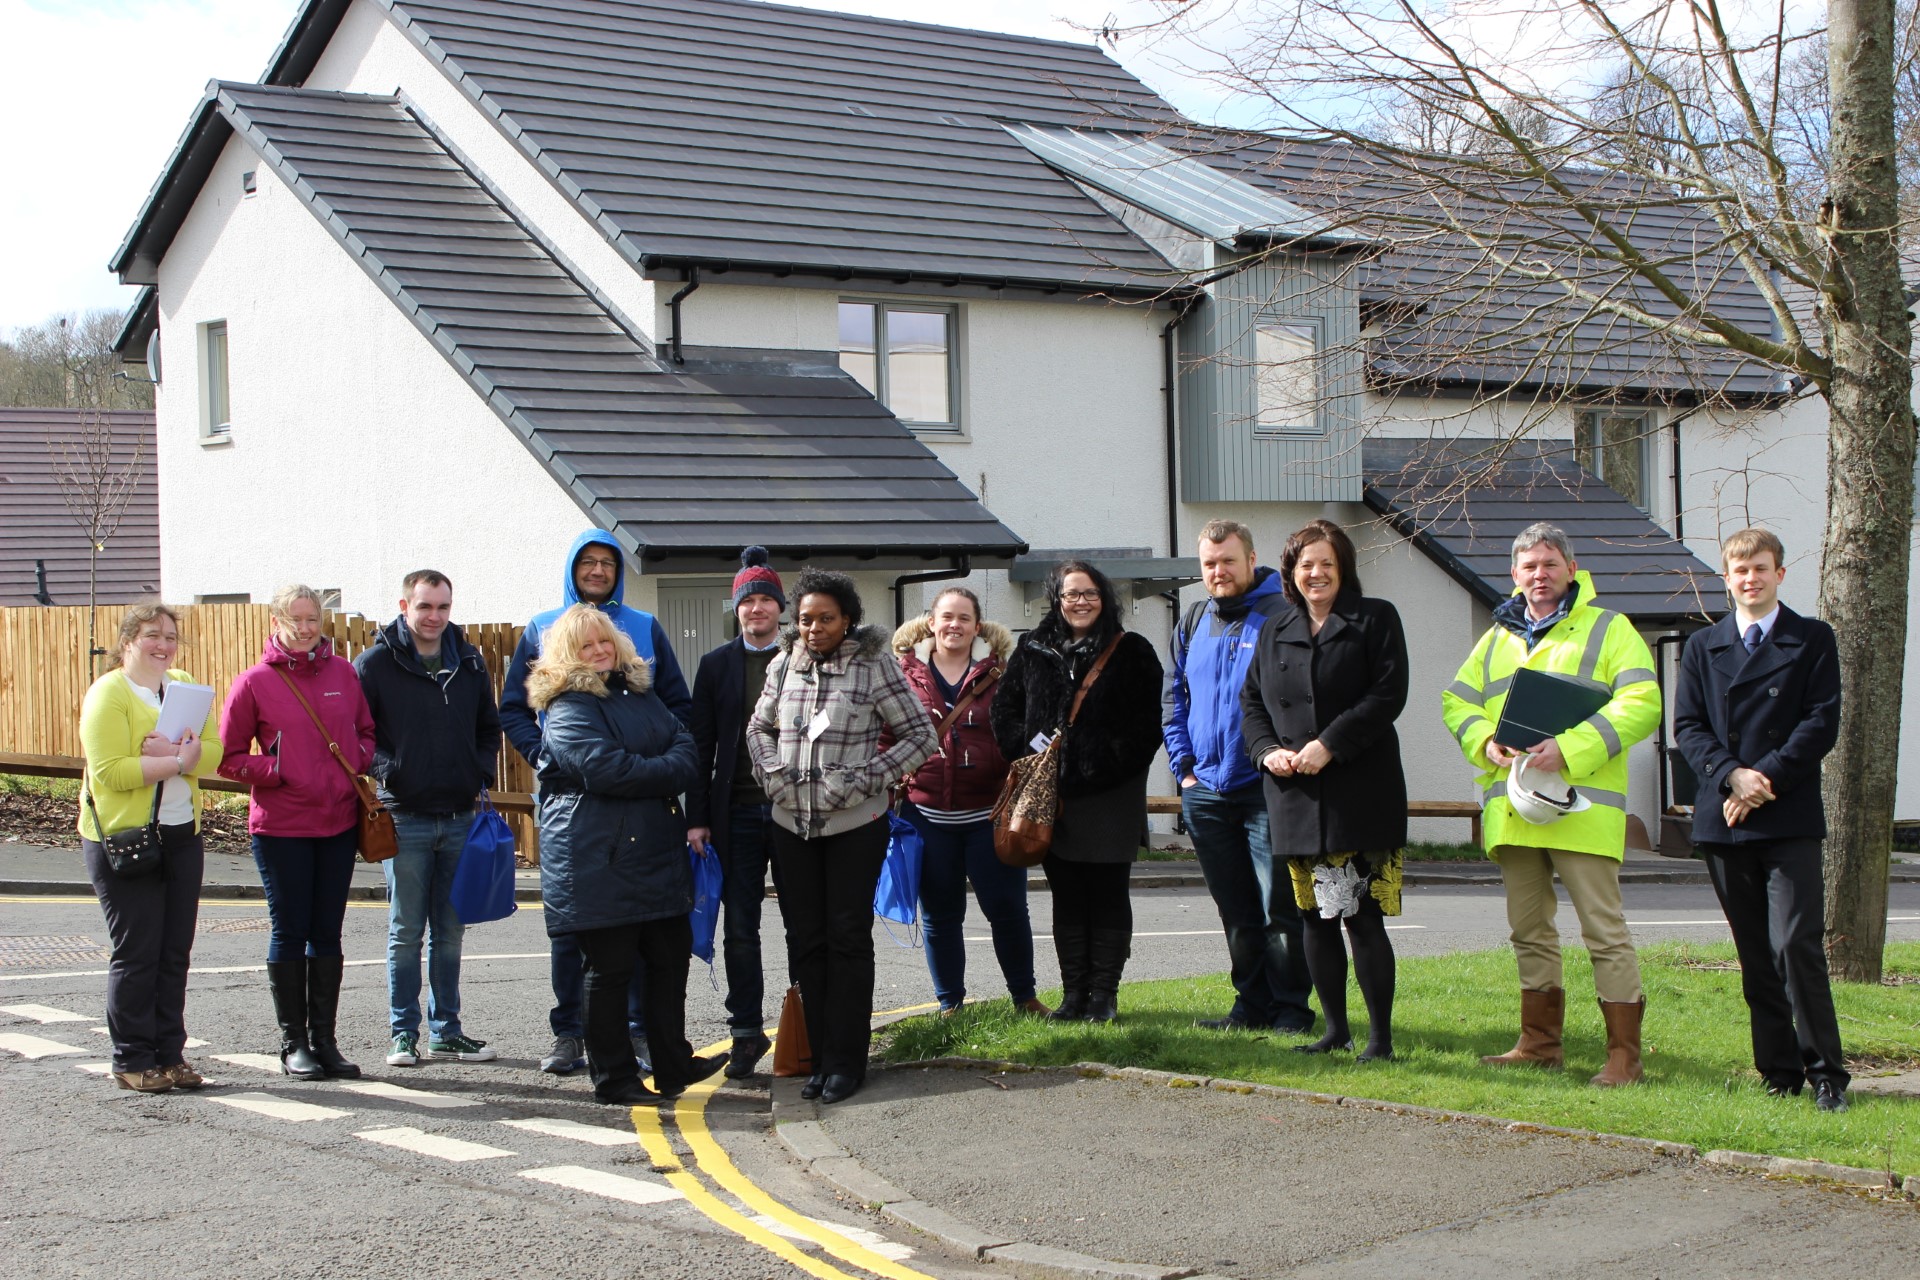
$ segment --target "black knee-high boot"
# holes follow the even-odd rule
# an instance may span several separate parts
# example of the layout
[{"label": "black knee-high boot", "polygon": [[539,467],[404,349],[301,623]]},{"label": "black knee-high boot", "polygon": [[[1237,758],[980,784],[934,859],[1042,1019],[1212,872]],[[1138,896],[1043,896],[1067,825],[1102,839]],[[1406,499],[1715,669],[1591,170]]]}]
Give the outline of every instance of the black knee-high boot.
[{"label": "black knee-high boot", "polygon": [[361,1069],[342,1055],[336,1043],[336,1018],[343,976],[344,961],[342,956],[308,957],[306,961],[308,1039],[312,1055],[319,1063],[328,1078],[358,1079]]},{"label": "black knee-high boot", "polygon": [[308,1013],[306,963],[303,958],[290,961],[269,962],[266,966],[281,1039],[280,1059],[284,1073],[297,1079],[321,1079],[326,1071],[310,1049],[307,1017]]},{"label": "black knee-high boot", "polygon": [[1347,957],[1339,920],[1324,920],[1316,909],[1302,910],[1307,967],[1326,1023],[1325,1033],[1316,1041],[1294,1047],[1297,1052],[1317,1054],[1352,1048],[1347,1009]]},{"label": "black knee-high boot", "polygon": [[1050,1016],[1053,1020],[1078,1021],[1085,1016],[1090,975],[1088,960],[1088,932],[1084,924],[1076,920],[1056,920],[1053,929],[1055,947],[1063,988],[1062,1001]]},{"label": "black knee-high boot", "polygon": [[1117,992],[1130,951],[1131,929],[1100,927],[1090,930],[1088,998],[1084,1019],[1094,1022],[1112,1022],[1117,1016]]},{"label": "black knee-high boot", "polygon": [[1395,955],[1381,915],[1363,907],[1361,914],[1347,920],[1347,928],[1352,940],[1354,973],[1368,1012],[1369,1028],[1366,1045],[1356,1059],[1361,1062],[1393,1058],[1392,1017],[1396,977]]}]

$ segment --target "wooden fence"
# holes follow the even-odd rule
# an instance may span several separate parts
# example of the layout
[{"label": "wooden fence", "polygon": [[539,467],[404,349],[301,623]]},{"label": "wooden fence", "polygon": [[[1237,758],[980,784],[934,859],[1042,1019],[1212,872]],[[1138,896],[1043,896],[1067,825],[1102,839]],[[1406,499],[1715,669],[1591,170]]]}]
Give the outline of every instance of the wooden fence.
[{"label": "wooden fence", "polygon": [[[97,666],[88,656],[88,610],[84,607],[0,607],[0,753],[79,757],[82,753],[78,732],[79,709]],[[235,677],[259,660],[270,623],[267,605],[208,604],[181,607],[181,647],[175,665],[214,688],[221,703]],[[509,623],[460,623],[463,635],[485,658],[497,698],[522,627]],[[337,654],[349,660],[371,644],[379,625],[358,615],[325,612],[322,625]],[[503,740],[497,786],[501,791],[524,792],[532,790],[532,769]],[[113,651],[124,605],[96,609],[94,625],[96,647]],[[524,815],[508,815],[523,854],[538,849],[531,820]]]}]

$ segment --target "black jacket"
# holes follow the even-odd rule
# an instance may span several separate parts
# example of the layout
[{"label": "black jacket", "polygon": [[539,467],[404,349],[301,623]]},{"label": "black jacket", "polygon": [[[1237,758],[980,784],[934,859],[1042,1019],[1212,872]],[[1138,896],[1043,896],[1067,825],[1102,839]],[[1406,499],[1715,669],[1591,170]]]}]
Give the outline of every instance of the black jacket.
[{"label": "black jacket", "polygon": [[687,722],[697,749],[699,773],[686,795],[688,825],[711,828],[714,847],[724,852],[728,847],[732,790],[746,718],[758,700],[761,689],[745,690],[745,644],[739,636],[703,655],[697,670]]},{"label": "black jacket", "polygon": [[479,652],[466,644],[458,624],[449,624],[442,638],[443,666],[438,674],[429,674],[420,659],[403,618],[397,618],[379,631],[376,642],[353,661],[376,726],[376,747],[371,771],[383,801],[398,810],[427,813],[451,813],[471,808],[480,791],[495,785],[502,736],[491,676]]},{"label": "black jacket", "polygon": [[643,681],[634,689],[618,671],[602,679],[584,670],[573,673],[565,689],[541,693],[537,678],[528,685],[531,702],[545,717],[538,775],[542,889],[549,936],[686,915],[692,910],[693,894],[686,845],[687,824],[675,797],[695,782],[696,754],[691,733]]},{"label": "black jacket", "polygon": [[[1820,785],[1821,762],[1837,743],[1842,689],[1835,637],[1827,623],[1803,617],[1783,605],[1770,635],[1755,653],[1748,655],[1734,614],[1691,636],[1684,649],[1675,700],[1674,722],[1677,745],[1699,780],[1692,833],[1698,842],[1737,843],[1790,838],[1825,838],[1826,828]],[[1761,806],[1730,831],[1722,813],[1733,767],[1752,767],[1770,779],[1776,799]]]},{"label": "black jacket", "polygon": [[[1088,693],[1077,720],[1067,732],[1061,761],[1060,792],[1063,796],[1095,795],[1123,784],[1149,766],[1161,745],[1160,706],[1163,669],[1153,645],[1138,633],[1123,632],[1110,661]],[[1066,723],[1077,686],[1060,651],[1045,642],[1039,630],[1025,634],[1015,648],[990,709],[990,725],[1002,754],[1010,761],[1033,754],[1032,740],[1039,734],[1051,734]]]},{"label": "black jacket", "polygon": [[1404,847],[1407,837],[1407,793],[1394,723],[1407,702],[1409,679],[1405,637],[1397,611],[1390,602],[1343,590],[1317,637],[1306,609],[1296,610],[1262,628],[1241,697],[1243,736],[1255,767],[1277,746],[1296,751],[1317,738],[1331,753],[1334,760],[1317,775],[1279,778],[1262,768],[1274,855],[1300,857],[1355,851],[1389,851]]}]

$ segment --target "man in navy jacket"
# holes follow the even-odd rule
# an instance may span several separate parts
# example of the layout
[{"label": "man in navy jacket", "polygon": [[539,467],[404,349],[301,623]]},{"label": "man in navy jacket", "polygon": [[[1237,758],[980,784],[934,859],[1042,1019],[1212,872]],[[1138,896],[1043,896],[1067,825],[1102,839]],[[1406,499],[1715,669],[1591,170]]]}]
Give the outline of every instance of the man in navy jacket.
[{"label": "man in navy jacket", "polygon": [[741,630],[735,638],[705,654],[697,669],[689,723],[696,745],[701,773],[686,797],[690,842],[711,843],[723,863],[723,955],[728,987],[726,998],[732,1041],[726,1075],[735,1079],[747,1078],[771,1044],[764,1031],[764,985],[760,924],[771,848],[767,838],[770,802],[754,777],[743,728],[761,693],[768,667],[779,645],[779,617],[786,604],[782,584],[764,547],[753,546],[742,552],[742,567],[733,582],[732,601]]},{"label": "man in navy jacket", "polygon": [[1733,534],[1722,547],[1723,569],[1735,612],[1690,638],[1683,655],[1673,717],[1678,746],[1699,779],[1693,833],[1729,922],[1742,969],[1756,1067],[1773,1095],[1797,1095],[1811,1081],[1820,1111],[1845,1111],[1848,1083],[1824,950],[1822,846],[1826,830],[1820,787],[1821,762],[1837,741],[1842,691],[1835,639],[1828,624],[1800,616],[1777,601],[1785,573],[1781,540],[1765,529],[1749,528]]},{"label": "man in navy jacket", "polygon": [[1268,812],[1260,773],[1249,758],[1241,732],[1240,695],[1262,626],[1290,610],[1277,571],[1256,564],[1251,531],[1235,521],[1213,520],[1200,531],[1198,551],[1209,600],[1189,612],[1173,636],[1163,708],[1163,735],[1169,762],[1181,792],[1184,821],[1225,932],[1236,999],[1227,1016],[1200,1024],[1215,1029],[1272,1027],[1291,1032],[1309,1031],[1314,1022],[1303,950],[1303,927],[1286,871],[1273,868]]}]

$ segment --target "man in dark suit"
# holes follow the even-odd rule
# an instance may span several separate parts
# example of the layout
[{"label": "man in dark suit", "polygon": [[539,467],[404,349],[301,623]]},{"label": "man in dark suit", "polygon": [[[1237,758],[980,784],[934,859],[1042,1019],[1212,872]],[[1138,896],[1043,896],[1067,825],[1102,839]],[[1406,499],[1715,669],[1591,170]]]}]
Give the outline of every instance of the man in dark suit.
[{"label": "man in dark suit", "polygon": [[1795,1095],[1810,1081],[1820,1111],[1845,1112],[1848,1083],[1824,950],[1822,846],[1826,831],[1820,784],[1821,761],[1837,742],[1842,684],[1834,635],[1827,623],[1802,617],[1777,601],[1784,574],[1782,542],[1768,530],[1752,528],[1733,534],[1722,547],[1723,569],[1735,612],[1690,638],[1682,658],[1674,719],[1677,743],[1699,780],[1693,832],[1732,931],[1742,970],[1756,1066],[1774,1096]]},{"label": "man in dark suit", "polygon": [[760,924],[769,855],[770,802],[753,775],[743,728],[758,699],[779,640],[779,617],[786,604],[780,577],[770,566],[767,549],[756,546],[742,551],[742,568],[734,579],[732,600],[741,631],[735,638],[705,654],[697,668],[689,724],[700,757],[701,779],[687,794],[690,842],[712,844],[724,867],[722,949],[728,987],[726,1000],[732,1040],[726,1077],[747,1079],[771,1044],[764,1030],[764,988]]}]

